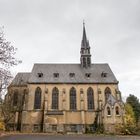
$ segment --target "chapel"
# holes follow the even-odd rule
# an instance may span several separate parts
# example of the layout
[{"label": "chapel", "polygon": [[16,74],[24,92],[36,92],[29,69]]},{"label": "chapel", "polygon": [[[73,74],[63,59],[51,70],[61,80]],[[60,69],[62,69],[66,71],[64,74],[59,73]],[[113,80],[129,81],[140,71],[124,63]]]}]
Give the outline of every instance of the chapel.
[{"label": "chapel", "polygon": [[35,63],[33,67],[31,72],[21,73],[19,71],[11,83],[8,88],[8,92],[5,97],[5,109],[7,114],[7,118],[6,129],[12,131],[17,130],[23,132],[42,132],[46,133],[50,132],[65,133],[77,133],[96,132],[97,129],[102,128],[107,132],[115,132],[115,127],[119,124],[123,124],[123,119],[124,109],[120,91],[118,85],[118,81],[115,76],[110,67],[107,63],[92,63],[91,59],[90,46],[86,33],[85,24],[83,24],[83,31],[81,44],[80,57],[80,62],[76,64],[61,64],[39,63]]}]

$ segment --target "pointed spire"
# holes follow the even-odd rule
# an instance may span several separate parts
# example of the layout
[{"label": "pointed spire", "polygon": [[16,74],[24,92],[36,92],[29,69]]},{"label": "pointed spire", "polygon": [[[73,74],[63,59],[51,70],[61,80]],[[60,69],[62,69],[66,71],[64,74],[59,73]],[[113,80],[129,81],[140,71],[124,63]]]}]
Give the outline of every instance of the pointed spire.
[{"label": "pointed spire", "polygon": [[83,20],[83,35],[81,45],[82,48],[88,48],[89,47],[89,43],[86,36],[85,23]]},{"label": "pointed spire", "polygon": [[91,57],[90,50],[89,41],[87,40],[85,27],[85,23],[83,20],[83,35],[81,43],[81,52],[80,50],[81,55],[80,59],[81,63],[81,65],[83,68],[87,68],[91,66]]},{"label": "pointed spire", "polygon": [[83,36],[82,40],[85,41],[87,40],[86,36],[85,23],[83,20]]}]

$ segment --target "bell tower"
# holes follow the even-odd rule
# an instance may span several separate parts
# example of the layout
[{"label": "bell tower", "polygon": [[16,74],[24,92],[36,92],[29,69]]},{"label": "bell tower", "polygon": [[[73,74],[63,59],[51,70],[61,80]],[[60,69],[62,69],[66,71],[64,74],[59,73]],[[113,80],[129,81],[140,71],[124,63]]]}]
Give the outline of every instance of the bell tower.
[{"label": "bell tower", "polygon": [[89,41],[87,40],[85,27],[85,23],[83,21],[83,35],[81,43],[81,52],[80,50],[81,58],[80,59],[81,63],[81,67],[86,68],[90,67],[91,65],[91,57],[90,50]]}]

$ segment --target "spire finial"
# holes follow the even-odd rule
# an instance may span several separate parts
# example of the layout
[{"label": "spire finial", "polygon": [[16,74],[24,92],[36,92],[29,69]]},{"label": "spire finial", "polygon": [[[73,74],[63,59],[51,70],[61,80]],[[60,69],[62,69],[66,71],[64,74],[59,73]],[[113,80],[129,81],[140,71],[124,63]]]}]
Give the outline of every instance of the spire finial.
[{"label": "spire finial", "polygon": [[85,26],[85,20],[83,18],[83,26]]}]

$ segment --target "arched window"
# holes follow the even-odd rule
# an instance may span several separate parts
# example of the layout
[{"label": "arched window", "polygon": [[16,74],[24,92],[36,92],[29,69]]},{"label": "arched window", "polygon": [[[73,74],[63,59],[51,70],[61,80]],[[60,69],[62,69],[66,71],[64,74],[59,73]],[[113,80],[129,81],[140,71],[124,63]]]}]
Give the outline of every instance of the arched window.
[{"label": "arched window", "polygon": [[119,108],[118,105],[115,109],[116,115],[119,115]]},{"label": "arched window", "polygon": [[55,86],[52,91],[52,109],[58,109],[59,99],[59,91]]},{"label": "arched window", "polygon": [[87,91],[87,101],[88,109],[94,109],[94,99],[93,90],[90,86]]},{"label": "arched window", "polygon": [[34,109],[40,109],[41,107],[41,92],[42,92],[40,87],[37,87],[35,91],[34,105]]},{"label": "arched window", "polygon": [[13,100],[13,106],[17,106],[18,102],[18,91],[16,90],[14,91]]},{"label": "arched window", "polygon": [[76,90],[73,86],[70,90],[70,109],[72,110],[76,110]]},{"label": "arched window", "polygon": [[108,98],[111,93],[111,91],[109,87],[108,86],[105,90],[105,100],[106,102]]},{"label": "arched window", "polygon": [[107,115],[111,115],[111,112],[110,107],[107,107]]},{"label": "arched window", "polygon": [[88,56],[87,61],[88,66],[90,66],[90,62],[91,64],[90,59]]},{"label": "arched window", "polygon": [[83,67],[86,67],[86,59],[87,58],[83,57]]}]

